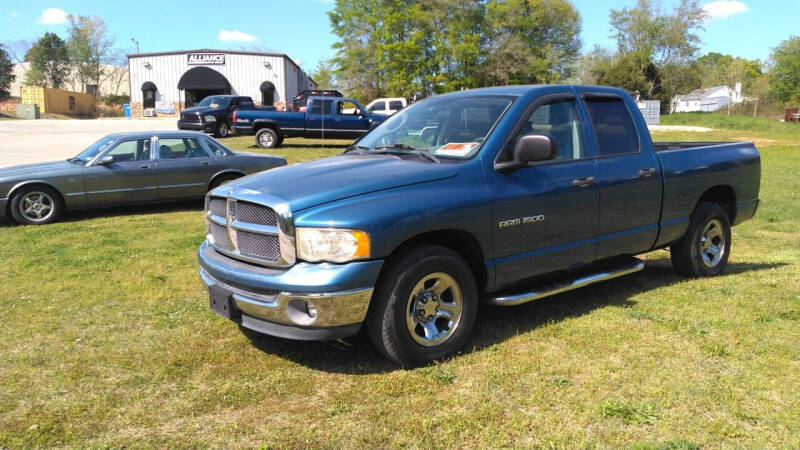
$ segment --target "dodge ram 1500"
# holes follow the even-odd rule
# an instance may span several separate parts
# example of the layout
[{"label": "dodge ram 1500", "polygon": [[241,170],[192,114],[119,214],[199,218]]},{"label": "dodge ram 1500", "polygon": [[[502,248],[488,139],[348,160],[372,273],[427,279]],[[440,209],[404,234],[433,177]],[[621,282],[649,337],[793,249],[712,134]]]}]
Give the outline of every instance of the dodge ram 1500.
[{"label": "dodge ram 1500", "polygon": [[685,276],[714,276],[724,271],[731,249],[731,227],[752,218],[759,203],[760,157],[753,143],[653,142],[637,106],[625,91],[604,86],[508,86],[457,92],[421,100],[387,119],[339,156],[275,169],[230,183],[208,193],[206,204],[207,239],[199,249],[200,276],[209,289],[211,309],[249,329],[284,338],[313,340],[346,337],[365,327],[375,346],[390,359],[403,365],[417,365],[453,354],[466,344],[477,316],[479,299],[495,305],[515,305],[641,270],[645,265],[633,256],[669,246],[674,270]]}]

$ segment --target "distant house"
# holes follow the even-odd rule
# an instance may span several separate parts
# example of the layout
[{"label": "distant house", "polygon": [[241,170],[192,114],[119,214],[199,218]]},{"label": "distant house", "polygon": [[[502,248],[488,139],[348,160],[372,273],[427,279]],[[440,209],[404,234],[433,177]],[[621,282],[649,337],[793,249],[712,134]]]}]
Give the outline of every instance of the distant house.
[{"label": "distant house", "polygon": [[[102,73],[99,86],[88,84],[82,87],[79,78],[74,68],[67,76],[61,88],[69,91],[90,93],[102,96],[111,95],[129,95],[128,67],[123,66],[102,65]],[[25,81],[27,73],[30,68],[30,63],[26,62],[18,64],[14,64],[13,71],[16,77],[10,86],[10,95],[13,97],[20,97],[20,87],[26,85]]]},{"label": "distant house", "polygon": [[684,95],[676,96],[673,100],[673,112],[692,112],[701,111],[710,112],[718,110],[730,104],[737,104],[746,100],[741,91],[741,83],[736,83],[735,88],[731,88],[725,85],[706,88],[702,87]]}]

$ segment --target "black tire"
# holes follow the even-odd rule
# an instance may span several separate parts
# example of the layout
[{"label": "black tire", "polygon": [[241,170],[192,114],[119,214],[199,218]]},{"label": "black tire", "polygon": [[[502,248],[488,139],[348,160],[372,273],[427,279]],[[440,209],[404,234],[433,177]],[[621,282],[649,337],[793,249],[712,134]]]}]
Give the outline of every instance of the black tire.
[{"label": "black tire", "polygon": [[209,192],[217,187],[227,183],[234,180],[242,177],[242,175],[229,173],[230,174],[224,174],[220,175],[213,179],[209,185]]},{"label": "black tire", "polygon": [[279,138],[276,132],[270,128],[263,128],[256,133],[255,138],[256,144],[261,148],[265,148],[265,149],[277,147],[282,142]]},{"label": "black tire", "polygon": [[218,123],[214,130],[213,137],[220,138],[225,138],[229,136],[231,131],[230,126],[225,119],[221,119]]},{"label": "black tire", "polygon": [[691,277],[715,276],[721,274],[727,265],[731,244],[731,229],[730,220],[727,213],[720,205],[710,202],[700,202],[691,215],[689,227],[685,235],[678,241],[672,244],[670,248],[672,264],[675,271],[680,275]]},{"label": "black tire", "polygon": [[[423,246],[409,249],[390,259],[376,289],[366,320],[367,331],[373,343],[380,352],[393,361],[404,366],[416,366],[453,355],[466,344],[474,325],[478,304],[478,296],[474,276],[466,262],[452,250],[438,246]],[[441,310],[454,311],[457,304],[457,291],[460,291],[461,301],[460,314],[451,316],[454,320],[439,316]],[[455,281],[455,286],[440,293],[441,297],[434,294],[436,283],[445,280],[444,285]],[[438,339],[425,343],[429,325],[436,332],[442,333]],[[424,291],[417,296],[411,296],[420,285]],[[422,301],[426,301],[425,306],[419,307]],[[427,286],[425,279],[433,285]]]},{"label": "black tire", "polygon": [[[51,223],[59,219],[64,211],[64,204],[61,195],[53,189],[45,186],[27,186],[21,188],[15,192],[11,199],[9,207],[12,218],[19,224],[28,225],[41,225]],[[25,212],[26,208],[29,212]]]}]

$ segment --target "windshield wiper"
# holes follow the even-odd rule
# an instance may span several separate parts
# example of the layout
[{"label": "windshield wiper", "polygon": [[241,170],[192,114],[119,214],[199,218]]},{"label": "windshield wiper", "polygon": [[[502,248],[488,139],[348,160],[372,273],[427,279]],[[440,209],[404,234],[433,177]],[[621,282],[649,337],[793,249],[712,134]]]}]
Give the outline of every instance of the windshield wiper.
[{"label": "windshield wiper", "polygon": [[347,147],[343,153],[349,153],[358,150],[358,152],[355,152],[361,154],[365,150],[369,151],[369,147],[364,146],[360,146],[354,144],[348,147]]},{"label": "windshield wiper", "polygon": [[374,148],[374,152],[384,153],[405,154],[409,153],[417,155],[436,163],[442,162],[437,157],[430,153],[426,149],[401,143],[397,143],[390,146],[378,146]]}]

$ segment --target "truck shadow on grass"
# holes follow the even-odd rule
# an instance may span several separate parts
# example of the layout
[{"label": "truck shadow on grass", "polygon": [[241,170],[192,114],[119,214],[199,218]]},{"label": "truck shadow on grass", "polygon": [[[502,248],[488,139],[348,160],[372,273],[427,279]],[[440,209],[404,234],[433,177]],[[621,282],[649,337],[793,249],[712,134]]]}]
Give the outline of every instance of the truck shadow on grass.
[{"label": "truck shadow on grass", "polygon": [[[640,293],[689,281],[673,272],[669,258],[647,260],[645,270],[628,276],[596,284],[591,287],[560,294],[529,303],[511,307],[494,306],[481,304],[472,336],[462,352],[451,358],[456,359],[465,354],[484,351],[501,342],[520,334],[526,333],[548,324],[582,316],[595,310],[607,307],[629,308],[637,304],[631,298]],[[328,342],[312,342],[294,341],[266,336],[243,329],[245,334],[254,346],[265,353],[274,354],[316,370],[335,373],[352,374],[382,373],[396,370],[400,367],[388,361],[373,348],[364,330],[357,336],[343,340]],[[788,263],[758,263],[737,262],[729,264],[723,277],[746,272],[766,270],[784,266]]]}]

